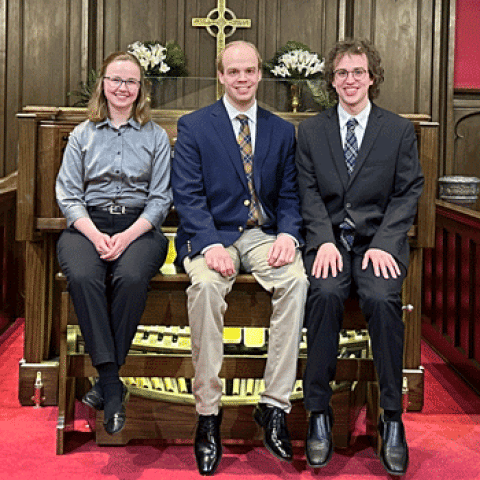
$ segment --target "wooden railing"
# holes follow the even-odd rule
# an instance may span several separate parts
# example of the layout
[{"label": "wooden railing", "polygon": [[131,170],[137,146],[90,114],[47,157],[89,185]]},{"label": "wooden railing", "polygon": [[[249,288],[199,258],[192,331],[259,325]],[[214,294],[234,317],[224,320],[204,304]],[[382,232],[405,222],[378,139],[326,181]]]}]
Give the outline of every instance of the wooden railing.
[{"label": "wooden railing", "polygon": [[438,200],[436,208],[436,231],[435,248],[424,250],[424,269],[422,319],[422,335],[473,388],[480,392],[480,212]]},{"label": "wooden railing", "polygon": [[0,260],[1,264],[0,273],[0,332],[21,313],[21,295],[19,291],[20,284],[18,283],[19,271],[17,267],[19,253],[14,241],[15,237],[15,215],[17,184],[17,171],[5,177],[0,178]]}]

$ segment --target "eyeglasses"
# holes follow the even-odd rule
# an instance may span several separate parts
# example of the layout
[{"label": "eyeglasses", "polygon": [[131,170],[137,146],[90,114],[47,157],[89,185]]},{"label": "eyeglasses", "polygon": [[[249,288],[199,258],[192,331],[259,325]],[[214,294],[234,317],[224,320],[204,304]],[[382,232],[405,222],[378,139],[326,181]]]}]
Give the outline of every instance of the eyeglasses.
[{"label": "eyeglasses", "polygon": [[335,75],[337,79],[343,81],[347,79],[349,73],[350,74],[351,73],[354,79],[358,81],[362,80],[365,76],[367,72],[364,68],[356,68],[350,71],[345,69],[339,69],[334,71],[334,75]]},{"label": "eyeglasses", "polygon": [[136,88],[140,88],[141,83],[140,82],[140,81],[134,79],[130,79],[124,80],[118,77],[109,77],[105,76],[104,79],[107,80],[111,87],[120,88],[123,83],[128,88],[126,89],[132,90]]}]

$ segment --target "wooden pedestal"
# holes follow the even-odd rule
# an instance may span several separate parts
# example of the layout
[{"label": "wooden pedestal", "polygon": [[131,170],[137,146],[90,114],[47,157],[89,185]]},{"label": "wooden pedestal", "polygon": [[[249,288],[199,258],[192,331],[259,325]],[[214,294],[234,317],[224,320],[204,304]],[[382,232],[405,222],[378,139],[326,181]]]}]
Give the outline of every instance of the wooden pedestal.
[{"label": "wooden pedestal", "polygon": [[22,406],[33,406],[34,404],[32,397],[34,394],[34,386],[38,372],[40,372],[43,385],[43,391],[42,395],[44,399],[41,404],[43,406],[54,406],[58,405],[58,378],[59,366],[58,361],[47,361],[39,363],[28,363],[22,359],[19,364],[19,386],[18,397],[19,401]]}]

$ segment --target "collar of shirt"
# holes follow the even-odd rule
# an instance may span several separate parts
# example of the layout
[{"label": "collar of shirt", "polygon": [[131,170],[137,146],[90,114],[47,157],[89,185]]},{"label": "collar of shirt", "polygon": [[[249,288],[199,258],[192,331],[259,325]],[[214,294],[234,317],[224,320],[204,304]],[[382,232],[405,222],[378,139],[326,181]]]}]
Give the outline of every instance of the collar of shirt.
[{"label": "collar of shirt", "polygon": [[[117,130],[117,129],[113,124],[108,116],[105,120],[98,122],[95,123],[96,128],[101,128],[107,125],[111,128]],[[132,117],[130,117],[127,123],[121,126],[127,125],[131,126],[137,130],[140,130],[141,126],[139,122],[138,122]]]},{"label": "collar of shirt", "polygon": [[369,115],[371,111],[372,106],[369,100],[366,106],[357,116],[353,116],[346,112],[344,108],[338,102],[338,113],[340,130],[342,141],[342,145],[344,145],[346,140],[346,135],[347,129],[346,124],[351,118],[355,118],[357,120],[358,124],[355,129],[355,133],[357,140],[358,148],[360,148],[364,135],[367,126]]},{"label": "collar of shirt", "polygon": [[240,121],[236,117],[241,114],[246,115],[248,119],[249,126],[252,140],[252,151],[255,152],[256,129],[257,117],[258,105],[256,99],[252,106],[248,110],[243,112],[238,110],[233,106],[229,102],[225,95],[223,97],[223,102],[232,125],[236,139],[240,131]]}]

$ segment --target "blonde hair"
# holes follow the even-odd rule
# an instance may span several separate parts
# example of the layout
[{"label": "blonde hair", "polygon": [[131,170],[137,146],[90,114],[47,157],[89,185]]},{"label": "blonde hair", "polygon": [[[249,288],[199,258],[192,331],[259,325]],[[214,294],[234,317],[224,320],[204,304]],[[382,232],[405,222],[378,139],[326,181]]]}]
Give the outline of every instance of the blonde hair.
[{"label": "blonde hair", "polygon": [[257,57],[258,61],[258,69],[261,70],[262,66],[262,59],[259,52],[257,48],[253,43],[241,40],[237,40],[239,41],[234,41],[227,44],[224,48],[219,54],[216,61],[217,65],[217,71],[224,73],[223,57],[226,50],[234,46],[242,45],[247,46],[253,49]]},{"label": "blonde hair", "polygon": [[107,57],[104,61],[99,75],[97,79],[94,91],[88,104],[88,119],[96,123],[105,120],[109,116],[107,99],[104,94],[103,82],[107,68],[110,64],[116,61],[130,61],[139,67],[140,75],[140,86],[137,98],[132,107],[132,117],[138,122],[143,125],[151,119],[151,115],[149,99],[150,89],[145,79],[143,69],[138,60],[133,54],[126,52],[114,52]]}]

